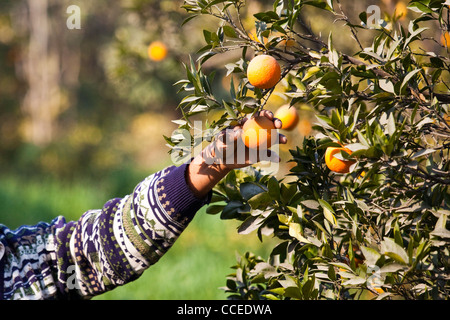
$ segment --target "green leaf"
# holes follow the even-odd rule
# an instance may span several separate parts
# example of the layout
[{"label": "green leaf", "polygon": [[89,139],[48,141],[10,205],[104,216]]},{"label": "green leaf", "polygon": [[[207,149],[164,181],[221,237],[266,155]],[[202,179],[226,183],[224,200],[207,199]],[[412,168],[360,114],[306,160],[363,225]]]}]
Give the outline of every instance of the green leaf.
[{"label": "green leaf", "polygon": [[408,264],[409,260],[406,250],[396,243],[395,240],[387,237],[385,237],[381,244],[381,253],[390,257],[396,261],[401,263],[404,264]]},{"label": "green leaf", "polygon": [[297,191],[297,185],[295,184],[282,183],[280,193],[281,191],[281,201],[285,204],[289,204],[292,198],[295,194]]},{"label": "green leaf", "polygon": [[198,14],[194,14],[188,17],[182,22],[181,27],[182,27],[191,20],[197,17],[198,16],[200,15]]},{"label": "green leaf", "polygon": [[348,271],[353,272],[353,271],[347,264],[343,263],[335,262],[331,262],[330,264],[339,268],[341,268]]},{"label": "green leaf", "polygon": [[301,226],[299,223],[291,222],[289,225],[289,234],[290,236],[295,238],[301,242],[306,243],[312,243],[312,242],[305,238],[301,233]]},{"label": "green leaf", "polygon": [[297,287],[289,287],[285,288],[284,296],[291,298],[300,300],[300,299],[304,298],[303,297],[299,288]]},{"label": "green leaf", "polygon": [[228,114],[229,115],[234,119],[236,120],[237,118],[237,116],[234,109],[230,106],[227,102],[223,101],[223,105]]},{"label": "green leaf", "polygon": [[313,292],[314,287],[315,283],[315,277],[314,275],[303,284],[302,289],[303,299],[310,299]]},{"label": "green leaf", "polygon": [[423,69],[417,69],[408,73],[403,80],[401,85],[400,87],[400,91],[401,93],[407,84],[408,86],[408,84],[412,77],[422,70]]},{"label": "green leaf", "polygon": [[367,13],[368,12],[364,11],[360,13],[359,16],[360,20],[365,24],[367,24]]},{"label": "green leaf", "polygon": [[441,213],[440,217],[439,217],[434,229],[430,234],[434,236],[437,236],[443,238],[450,238],[450,232],[447,228],[446,230],[447,216],[448,218],[447,214]]},{"label": "green leaf", "polygon": [[269,179],[268,184],[268,190],[270,197],[274,200],[280,200],[280,188],[278,180],[274,177],[273,176]]},{"label": "green leaf", "polygon": [[211,32],[207,30],[203,30],[203,34],[204,36],[205,42],[209,44],[210,42],[211,44],[212,35],[211,37],[212,33]]},{"label": "green leaf", "polygon": [[366,282],[367,280],[364,278],[357,276],[355,276],[344,282],[343,283],[342,285],[345,286],[351,286],[360,285]]},{"label": "green leaf", "polygon": [[360,246],[360,248],[366,260],[367,265],[375,265],[378,260],[381,256],[381,255],[379,252],[372,248],[363,246]]},{"label": "green leaf", "polygon": [[231,38],[236,38],[238,37],[235,30],[230,26],[225,25],[224,27],[223,25],[223,30],[225,35]]},{"label": "green leaf", "polygon": [[411,159],[413,159],[429,154],[434,152],[438,150],[432,149],[423,149],[421,150],[420,150],[411,155]]},{"label": "green leaf", "polygon": [[408,267],[404,266],[406,265],[395,263],[387,263],[380,268],[379,272],[382,273],[392,273],[407,269]]},{"label": "green leaf", "polygon": [[318,201],[320,205],[323,209],[323,212],[325,217],[332,225],[336,226],[337,224],[336,217],[335,219],[334,211],[330,204],[324,200],[320,199],[318,199]]},{"label": "green leaf", "polygon": [[403,239],[400,230],[399,225],[397,220],[394,226],[394,237],[395,241],[399,246],[403,247]]},{"label": "green leaf", "polygon": [[309,5],[322,9],[330,11],[333,11],[332,7],[329,5],[332,4],[331,1],[327,1],[326,4],[324,1],[318,0],[311,0],[309,1],[304,1],[304,4]]},{"label": "green leaf", "polygon": [[308,79],[312,77],[314,75],[322,69],[318,68],[320,67],[314,66],[310,68],[309,68],[305,75],[302,79],[301,81],[303,82]]},{"label": "green leaf", "polygon": [[272,201],[272,200],[268,192],[263,192],[258,194],[257,194],[252,197],[249,199],[248,200],[248,204],[250,205],[252,209],[263,208],[267,207]]},{"label": "green leaf", "polygon": [[268,23],[270,23],[279,20],[280,18],[276,12],[272,11],[268,11],[266,12],[262,12],[254,14],[254,17],[261,21]]},{"label": "green leaf", "polygon": [[213,214],[211,215],[217,214],[221,212],[222,212],[223,208],[225,208],[226,205],[209,205],[206,209],[206,213],[209,214]]},{"label": "green leaf", "polygon": [[262,274],[263,275],[265,279],[269,279],[269,278],[277,276],[281,274],[277,271],[276,272],[276,268],[270,264],[266,262],[258,262],[260,263],[256,264],[252,271],[252,273],[254,272],[258,274]]},{"label": "green leaf", "polygon": [[238,233],[241,234],[248,234],[257,229],[261,224],[264,220],[264,217],[260,216],[249,216],[238,228]]},{"label": "green leaf", "polygon": [[250,199],[254,196],[258,194],[266,191],[262,186],[256,183],[252,182],[245,182],[247,183],[242,183],[240,186],[240,192],[242,196],[245,200],[249,200]]},{"label": "green leaf", "polygon": [[223,209],[220,218],[225,220],[226,219],[234,219],[238,217],[240,215],[239,210],[240,209],[244,206],[243,205],[240,201],[230,201]]},{"label": "green leaf", "polygon": [[409,36],[405,41],[404,48],[406,48],[408,44],[414,40],[418,35],[429,28],[425,27],[422,27],[417,29],[409,35]]},{"label": "green leaf", "polygon": [[414,1],[416,2],[411,2],[407,7],[413,11],[420,13],[426,13],[430,14],[434,12],[433,11],[425,5],[418,1]]},{"label": "green leaf", "polygon": [[394,87],[393,83],[389,80],[385,79],[380,79],[379,81],[379,85],[381,89],[385,91],[390,93],[395,94]]},{"label": "green leaf", "polygon": [[277,287],[279,288],[275,288],[268,290],[271,292],[278,295],[284,295],[285,291],[285,288],[281,287]]},{"label": "green leaf", "polygon": [[318,201],[314,200],[305,200],[300,203],[302,204],[309,209],[316,210],[320,207],[320,205]]},{"label": "green leaf", "polygon": [[330,280],[335,281],[337,279],[336,276],[335,268],[334,267],[330,265],[328,269],[327,274]]}]

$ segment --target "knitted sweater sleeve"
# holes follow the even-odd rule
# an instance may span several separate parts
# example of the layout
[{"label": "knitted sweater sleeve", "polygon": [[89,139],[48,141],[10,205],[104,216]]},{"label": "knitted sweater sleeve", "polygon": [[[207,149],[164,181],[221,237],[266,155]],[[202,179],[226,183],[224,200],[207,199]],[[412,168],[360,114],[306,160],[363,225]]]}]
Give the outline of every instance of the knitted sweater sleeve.
[{"label": "knitted sweater sleeve", "polygon": [[[4,236],[3,243],[6,250],[3,264],[4,298],[44,299],[49,298],[89,298],[136,279],[150,266],[158,261],[173,244],[192,219],[197,211],[210,200],[211,193],[203,199],[199,199],[194,196],[186,182],[185,175],[187,163],[178,167],[172,166],[151,175],[138,184],[131,195],[107,201],[102,209],[86,211],[79,220],[66,223],[62,217],[54,220],[51,224],[41,227],[37,233],[28,232],[25,241],[32,242],[33,234],[39,234],[43,243],[40,250],[36,249],[31,252],[37,262],[26,265],[26,261],[31,261],[29,256],[18,254],[24,240],[16,234]],[[26,271],[33,268],[32,275]]]}]

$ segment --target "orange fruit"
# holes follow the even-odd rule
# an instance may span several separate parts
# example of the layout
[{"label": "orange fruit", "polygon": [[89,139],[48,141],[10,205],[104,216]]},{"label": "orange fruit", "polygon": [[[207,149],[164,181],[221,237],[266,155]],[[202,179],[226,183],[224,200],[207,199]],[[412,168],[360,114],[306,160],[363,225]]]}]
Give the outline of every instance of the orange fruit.
[{"label": "orange fruit", "polygon": [[243,132],[242,135],[242,139],[245,145],[249,148],[259,148],[257,147],[269,148],[272,144],[272,130],[276,129],[273,121],[264,116],[257,116],[249,119],[245,122],[242,128]]},{"label": "orange fruit", "polygon": [[280,40],[279,46],[289,51],[290,50],[294,47],[296,43],[294,39],[290,38],[286,39],[285,39],[281,41]]},{"label": "orange fruit", "polygon": [[282,125],[281,129],[287,130],[290,131],[294,129],[297,125],[299,121],[299,117],[298,112],[296,108],[287,104],[286,104],[277,109],[274,116],[282,121]]},{"label": "orange fruit", "polygon": [[365,171],[362,171],[358,177],[359,180],[361,180],[365,177],[366,173]]},{"label": "orange fruit", "polygon": [[277,84],[280,79],[281,75],[281,69],[279,64],[276,59],[271,56],[267,55],[260,55],[253,58],[250,62],[247,69],[247,77],[250,83],[254,86],[261,89],[269,89],[273,87]]},{"label": "orange fruit", "polygon": [[305,136],[309,136],[312,130],[312,126],[309,120],[307,119],[303,119],[299,121],[298,130],[301,135]]},{"label": "orange fruit", "polygon": [[403,20],[406,18],[408,11],[406,4],[401,1],[400,2],[399,1],[395,7],[395,15],[399,20]]},{"label": "orange fruit", "polygon": [[448,31],[444,32],[441,36],[440,41],[442,45],[448,48],[449,46],[450,48],[450,33]]},{"label": "orange fruit", "polygon": [[325,153],[325,162],[328,168],[332,171],[339,173],[348,173],[349,171],[350,166],[356,162],[352,160],[342,160],[335,157],[333,156],[337,153],[342,151],[342,150],[350,154],[353,152],[349,149],[344,147],[328,147]]},{"label": "orange fruit", "polygon": [[148,55],[151,60],[156,61],[161,61],[165,59],[167,55],[168,51],[167,47],[166,46],[163,42],[159,41],[154,41],[149,45],[148,50]]}]

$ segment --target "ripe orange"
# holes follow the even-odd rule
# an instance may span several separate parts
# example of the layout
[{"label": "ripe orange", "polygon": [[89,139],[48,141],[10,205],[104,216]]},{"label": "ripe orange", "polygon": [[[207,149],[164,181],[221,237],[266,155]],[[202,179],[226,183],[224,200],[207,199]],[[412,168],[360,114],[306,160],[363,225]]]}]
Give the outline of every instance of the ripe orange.
[{"label": "ripe orange", "polygon": [[285,39],[281,41],[280,40],[279,46],[284,49],[288,51],[289,51],[294,48],[294,47],[296,43],[294,39],[290,38],[286,39]]},{"label": "ripe orange", "polygon": [[395,15],[399,20],[403,20],[406,18],[408,11],[406,4],[401,1],[400,2],[399,1],[395,7]]},{"label": "ripe orange", "polygon": [[287,130],[290,131],[294,129],[297,125],[299,121],[299,117],[297,109],[293,106],[292,107],[288,104],[282,106],[276,111],[274,116],[282,121],[282,125],[281,129]]},{"label": "ripe orange", "polygon": [[274,123],[265,116],[257,116],[249,119],[245,122],[242,129],[243,129],[242,139],[245,145],[249,148],[259,148],[257,147],[269,148],[272,144],[272,130],[276,130]]},{"label": "ripe orange", "polygon": [[447,123],[448,124],[450,125],[450,114],[445,114],[444,117],[444,119]]},{"label": "ripe orange", "polygon": [[253,58],[250,62],[247,69],[247,77],[250,83],[254,86],[261,89],[269,89],[273,87],[277,84],[280,79],[281,75],[281,69],[279,64],[276,59],[268,55],[260,55]]},{"label": "ripe orange", "polygon": [[450,47],[450,33],[447,31],[445,32],[441,35],[440,41],[442,45],[448,48]]},{"label": "ripe orange", "polygon": [[167,55],[168,51],[167,47],[166,46],[163,42],[159,41],[154,41],[149,45],[148,50],[148,55],[151,60],[156,61],[161,61],[165,59]]},{"label": "ripe orange", "polygon": [[328,168],[332,171],[339,173],[348,173],[349,171],[350,166],[354,164],[356,162],[352,160],[342,160],[335,157],[333,156],[337,153],[342,151],[342,150],[350,154],[353,152],[349,149],[344,147],[328,147],[325,153],[325,162]]},{"label": "ripe orange", "polygon": [[298,130],[301,135],[305,136],[309,136],[312,130],[312,126],[310,121],[307,119],[303,119],[299,121]]}]

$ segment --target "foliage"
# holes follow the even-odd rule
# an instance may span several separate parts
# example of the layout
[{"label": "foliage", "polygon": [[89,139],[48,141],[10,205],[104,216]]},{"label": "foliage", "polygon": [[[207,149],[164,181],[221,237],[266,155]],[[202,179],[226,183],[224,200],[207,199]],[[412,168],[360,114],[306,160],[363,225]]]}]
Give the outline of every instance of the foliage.
[{"label": "foliage", "polygon": [[[383,24],[370,25],[368,12],[362,12],[351,18],[340,0],[289,1],[275,0],[272,7],[254,15],[257,37],[252,37],[242,22],[245,11],[245,2],[237,0],[185,0],[184,7],[191,15],[185,22],[202,15],[211,15],[219,20],[217,31],[203,30],[206,45],[198,51],[198,57],[186,65],[187,79],[179,81],[180,91],[187,94],[179,105],[184,117],[177,121],[181,129],[193,130],[192,117],[218,109],[222,116],[209,127],[216,132],[249,114],[255,113],[265,107],[273,89],[259,90],[248,83],[245,72],[250,56],[259,53],[271,54],[282,64],[282,79],[288,83],[287,95],[291,104],[308,103],[317,113],[314,136],[308,137],[290,152],[293,166],[288,177],[279,180],[252,167],[232,172],[217,186],[208,213],[219,214],[221,219],[233,219],[243,221],[237,231],[241,234],[255,232],[262,242],[267,235],[279,240],[267,260],[248,253],[238,259],[234,273],[229,276],[225,290],[234,299],[448,299],[450,287],[449,257],[450,169],[449,49],[438,43],[439,35],[450,28],[448,1],[438,0],[411,1],[408,6],[414,18],[401,24],[394,16],[385,15]],[[314,21],[308,21],[304,13],[312,9],[336,23],[344,22],[354,44],[354,53],[346,53],[335,46],[331,31],[326,40],[314,32]],[[241,58],[225,65],[228,74],[237,74],[238,84],[232,79],[228,97],[220,99],[211,88],[215,73],[205,74],[202,67],[206,62],[238,50]],[[348,174],[334,174],[323,164],[326,147],[343,144],[353,151],[351,158],[357,160]],[[176,137],[165,137],[174,150],[178,152]],[[287,40],[295,40],[294,46],[285,46]],[[348,153],[336,157],[349,158]]]}]

